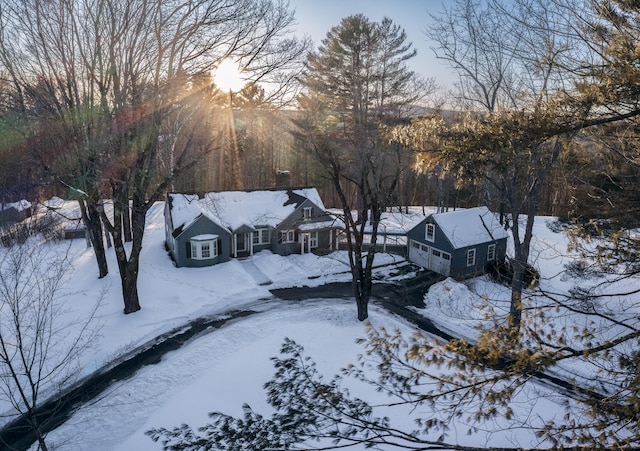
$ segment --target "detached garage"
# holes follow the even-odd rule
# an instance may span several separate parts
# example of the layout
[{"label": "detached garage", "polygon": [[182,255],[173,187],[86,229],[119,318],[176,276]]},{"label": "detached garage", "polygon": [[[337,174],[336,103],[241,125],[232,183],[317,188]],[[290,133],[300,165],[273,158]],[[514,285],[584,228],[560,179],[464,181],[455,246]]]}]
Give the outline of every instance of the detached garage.
[{"label": "detached garage", "polygon": [[496,260],[505,260],[508,234],[500,224],[495,214],[485,207],[473,208],[429,215],[408,232],[408,256],[410,261],[445,276],[450,276],[458,280],[480,275],[486,272],[488,262]]}]

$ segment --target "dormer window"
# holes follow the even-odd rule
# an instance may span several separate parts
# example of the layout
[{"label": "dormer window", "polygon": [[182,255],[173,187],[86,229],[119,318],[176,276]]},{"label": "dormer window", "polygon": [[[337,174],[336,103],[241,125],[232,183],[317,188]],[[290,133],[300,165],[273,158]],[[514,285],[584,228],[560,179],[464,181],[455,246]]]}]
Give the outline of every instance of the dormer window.
[{"label": "dormer window", "polygon": [[313,212],[313,208],[311,207],[304,207],[303,210],[303,219],[307,220],[312,218]]},{"label": "dormer window", "polygon": [[434,242],[435,240],[435,225],[430,223],[428,223],[427,225],[426,223],[425,237],[426,241]]}]

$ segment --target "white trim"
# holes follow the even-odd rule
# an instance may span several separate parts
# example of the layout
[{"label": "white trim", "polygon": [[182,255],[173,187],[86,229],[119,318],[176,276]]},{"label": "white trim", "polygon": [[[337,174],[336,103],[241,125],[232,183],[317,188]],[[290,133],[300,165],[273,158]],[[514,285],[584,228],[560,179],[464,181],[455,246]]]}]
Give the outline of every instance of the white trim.
[{"label": "white trim", "polygon": [[316,249],[318,246],[318,232],[316,231],[314,232],[310,232],[309,235],[309,248],[312,249]]},{"label": "white trim", "polygon": [[191,252],[191,259],[198,260],[207,260],[215,258],[218,256],[218,242],[217,235],[207,235],[208,239],[203,239],[204,234],[200,236],[194,237],[190,240]]},{"label": "white trim", "polygon": [[466,255],[467,267],[469,267],[474,266],[476,261],[476,249],[474,248],[472,249],[467,250],[467,257]]},{"label": "white trim", "polygon": [[219,236],[214,234],[200,234],[202,235],[197,235],[190,238],[190,241],[210,241],[219,238]]},{"label": "white trim", "polygon": [[288,244],[295,243],[295,230],[291,229],[289,230],[283,230],[279,232],[279,242],[282,244]]},{"label": "white trim", "polygon": [[[425,226],[425,240],[431,242],[435,242],[435,224],[431,223],[427,223]],[[431,232],[431,233],[428,232],[432,231]]]},{"label": "white trim", "polygon": [[312,219],[313,215],[313,207],[303,207],[303,219],[306,220]]},{"label": "white trim", "polygon": [[[252,245],[263,245],[271,243],[271,238],[270,229],[267,227],[263,227],[261,228],[257,228],[252,234]],[[266,234],[266,240],[264,239]]]},{"label": "white trim", "polygon": [[495,244],[491,244],[488,246],[487,253],[487,261],[491,261],[495,260],[496,256],[496,246]]}]

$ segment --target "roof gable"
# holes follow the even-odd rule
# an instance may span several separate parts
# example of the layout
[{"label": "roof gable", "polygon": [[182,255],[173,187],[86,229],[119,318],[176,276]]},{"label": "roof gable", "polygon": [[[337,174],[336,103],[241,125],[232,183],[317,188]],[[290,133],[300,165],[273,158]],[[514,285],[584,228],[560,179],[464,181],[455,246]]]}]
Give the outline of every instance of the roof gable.
[{"label": "roof gable", "polygon": [[486,207],[478,207],[474,208],[466,209],[430,215],[430,217],[437,225],[441,231],[447,238],[455,249],[471,246],[507,238],[508,234],[500,224],[495,214]]},{"label": "roof gable", "polygon": [[199,196],[196,194],[167,193],[167,201],[169,205],[171,224],[171,230],[174,237],[178,236],[182,231],[190,226],[202,213]]}]

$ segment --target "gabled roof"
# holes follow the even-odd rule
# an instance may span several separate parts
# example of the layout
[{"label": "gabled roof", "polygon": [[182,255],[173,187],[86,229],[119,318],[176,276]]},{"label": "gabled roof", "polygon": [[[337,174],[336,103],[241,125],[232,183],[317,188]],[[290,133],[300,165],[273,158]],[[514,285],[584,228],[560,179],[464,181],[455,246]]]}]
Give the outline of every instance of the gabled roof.
[{"label": "gabled roof", "polygon": [[[169,207],[172,224],[171,223],[172,232],[176,231],[178,235],[187,226],[192,224],[201,213],[201,208],[198,194],[167,193],[167,200]],[[174,237],[177,235],[174,232]]]},{"label": "gabled roof", "polygon": [[182,194],[170,193],[168,197],[171,214],[174,237],[195,222],[199,216],[203,215],[214,222],[234,232],[244,228],[256,226],[265,226],[276,227],[290,215],[307,199],[323,211],[325,208],[319,195],[315,188],[300,188],[302,189],[276,190],[237,191],[214,192],[205,194],[204,198],[200,199],[197,194]]},{"label": "gabled roof", "polygon": [[486,207],[477,207],[475,208],[465,209],[442,213],[434,214],[430,216],[449,240],[454,248],[457,249],[502,239],[507,238],[508,234],[500,224],[498,219],[495,214]]}]

